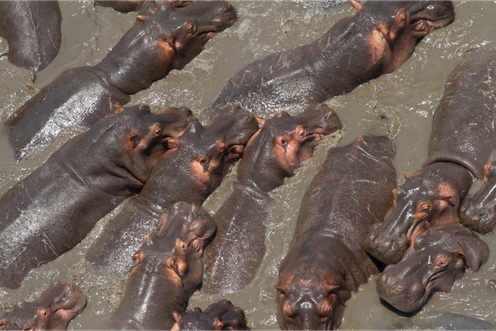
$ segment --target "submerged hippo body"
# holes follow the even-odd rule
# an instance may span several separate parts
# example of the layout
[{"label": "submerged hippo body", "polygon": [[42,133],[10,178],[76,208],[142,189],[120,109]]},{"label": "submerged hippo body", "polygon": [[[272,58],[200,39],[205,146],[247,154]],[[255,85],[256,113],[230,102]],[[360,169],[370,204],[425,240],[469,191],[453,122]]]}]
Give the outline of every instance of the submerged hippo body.
[{"label": "submerged hippo body", "polygon": [[32,69],[39,71],[48,66],[57,55],[61,44],[61,23],[62,19],[58,1],[28,1],[16,0],[14,1],[0,1],[0,37],[4,37],[8,41],[9,49],[7,55],[9,62],[17,66],[27,69]]},{"label": "submerged hippo body", "polygon": [[369,1],[363,5],[354,1],[350,3],[358,10],[357,14],[341,19],[323,36],[311,44],[273,54],[252,63],[233,76],[224,87],[215,101],[205,112],[203,116],[207,117],[216,110],[230,104],[236,104],[257,115],[270,115],[281,109],[285,109],[294,105],[306,104],[323,102],[335,96],[349,92],[359,85],[381,75],[395,71],[399,66],[411,56],[419,40],[435,28],[444,26],[454,21],[454,10],[451,1]]},{"label": "submerged hippo body", "polygon": [[471,186],[473,177],[482,178],[485,164],[493,147],[496,136],[496,130],[493,124],[496,113],[496,99],[493,94],[496,87],[496,53],[482,50],[466,54],[463,60],[451,73],[445,85],[445,92],[433,116],[433,122],[429,145],[428,158],[421,170],[407,177],[406,181],[395,190],[395,208],[385,221],[371,228],[364,243],[367,252],[387,264],[397,263],[402,257],[416,235],[426,231],[428,227],[438,227],[448,223],[459,224],[458,215],[461,203]]},{"label": "submerged hippo body", "polygon": [[182,314],[186,309],[189,298],[197,287],[201,284],[203,272],[203,265],[202,258],[204,249],[211,239],[215,232],[215,225],[210,215],[200,207],[189,203],[179,202],[167,209],[161,216],[161,223],[159,231],[146,235],[140,249],[133,258],[138,264],[132,271],[128,278],[125,293],[117,309],[109,320],[97,326],[96,330],[169,330],[175,323],[174,314]]},{"label": "submerged hippo body", "polygon": [[312,156],[313,150],[319,143],[323,137],[339,129],[341,124],[334,111],[323,104],[309,107],[304,113],[293,117],[284,112],[280,112],[270,120],[265,121],[262,128],[249,142],[237,170],[238,181],[234,183],[233,192],[215,215],[214,219],[218,229],[215,238],[206,253],[207,278],[204,289],[209,294],[220,295],[240,291],[254,278],[265,253],[265,222],[268,216],[271,199],[268,193],[284,183],[284,178],[293,176],[296,169],[307,159]]},{"label": "submerged hippo body", "polygon": [[20,301],[15,304],[12,312],[4,318],[0,320],[0,326],[4,325],[6,330],[66,330],[69,323],[75,316],[83,310],[86,304],[86,299],[83,293],[74,285],[60,281],[55,281],[49,288],[42,292],[38,299],[30,303],[24,301]]},{"label": "submerged hippo body", "polygon": [[435,291],[449,292],[457,279],[462,278],[465,270],[469,268],[476,272],[483,263],[487,262],[489,255],[489,249],[486,243],[477,237],[477,235],[467,228],[457,225],[449,224],[441,228],[432,229],[425,234],[416,238],[399,263],[387,266],[377,281],[377,291],[380,297],[397,309],[404,312],[414,312],[423,307]]},{"label": "submerged hippo body", "polygon": [[245,315],[242,309],[233,305],[229,300],[225,299],[221,301],[210,305],[203,311],[197,307],[193,307],[184,314],[180,315],[176,312],[174,314],[176,322],[170,330],[247,330],[247,324]]},{"label": "submerged hippo body", "polygon": [[16,159],[21,159],[36,149],[46,146],[63,131],[72,127],[88,127],[104,116],[114,113],[113,104],[124,104],[131,100],[129,96],[147,88],[154,82],[163,78],[173,69],[181,69],[203,50],[205,44],[216,32],[221,31],[233,24],[236,18],[236,12],[230,5],[222,1],[194,1],[185,3],[169,1],[158,4],[152,13],[148,14],[148,6],[145,14],[140,14],[135,24],[100,63],[93,67],[81,67],[69,70],[63,73],[51,83],[43,88],[7,119],[6,124],[10,143],[14,149]]},{"label": "submerged hippo body", "polygon": [[161,212],[170,205],[179,201],[200,204],[218,187],[233,162],[238,159],[250,137],[258,130],[258,123],[254,117],[238,107],[231,107],[218,113],[206,127],[197,122],[192,124],[181,137],[169,141],[170,150],[165,153],[154,168],[150,177],[140,194],[128,200],[122,209],[104,230],[92,246],[86,258],[91,262],[121,276],[127,276],[133,266],[130,256],[138,249],[144,235],[155,230],[158,225],[158,218]]},{"label": "submerged hippo body", "polygon": [[368,228],[383,218],[393,202],[392,190],[396,184],[396,176],[393,164],[395,149],[391,140],[384,136],[380,137],[365,136],[348,146],[329,150],[324,164],[310,185],[302,201],[294,236],[286,256],[280,266],[277,287],[277,317],[279,325],[282,329],[297,329],[306,330],[335,329],[339,327],[345,308],[345,303],[351,296],[351,292],[357,291],[360,284],[367,282],[370,275],[380,271],[363,249],[362,240]]},{"label": "submerged hippo body", "polygon": [[189,123],[190,111],[186,109],[168,108],[160,115],[150,114],[148,106],[142,105],[125,109],[118,115],[110,116],[96,123],[90,130],[71,139],[50,157],[44,164],[23,180],[10,189],[0,200],[0,211],[3,217],[0,223],[0,261],[0,286],[16,289],[29,271],[56,258],[60,255],[76,246],[90,231],[99,219],[108,213],[126,198],[139,192],[148,178],[153,166],[165,151],[166,139],[180,135],[186,128]]}]

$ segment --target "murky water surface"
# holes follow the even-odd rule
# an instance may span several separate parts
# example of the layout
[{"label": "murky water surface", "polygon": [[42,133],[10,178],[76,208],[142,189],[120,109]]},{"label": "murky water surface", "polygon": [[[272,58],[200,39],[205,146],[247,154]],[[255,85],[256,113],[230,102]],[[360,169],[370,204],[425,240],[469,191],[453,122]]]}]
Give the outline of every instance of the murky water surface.
[{"label": "murky water surface", "polygon": [[[266,234],[267,252],[256,278],[243,292],[226,297],[246,311],[251,329],[277,329],[275,291],[279,265],[286,253],[292,237],[302,196],[321,164],[328,148],[336,144],[346,145],[364,133],[395,135],[397,150],[396,164],[399,184],[403,181],[401,169],[410,173],[419,169],[426,158],[432,115],[443,93],[443,85],[452,69],[459,63],[465,51],[481,47],[494,49],[496,40],[496,3],[489,1],[457,1],[456,6],[456,21],[448,27],[433,32],[419,44],[413,56],[396,71],[357,88],[350,94],[332,99],[329,103],[337,112],[345,126],[342,134],[327,138],[294,177],[272,193],[273,201]],[[235,1],[239,16],[235,25],[209,42],[204,52],[181,71],[174,71],[165,79],[156,83],[148,90],[134,95],[130,104],[145,102],[155,111],[165,105],[185,105],[198,112],[212,102],[221,88],[233,74],[254,60],[271,53],[309,43],[319,37],[341,18],[355,12],[348,4],[325,12],[317,1]],[[134,23],[136,14],[120,14],[109,8],[96,6],[90,1],[61,1],[63,41],[60,53],[52,64],[34,77],[31,72],[11,65],[4,56],[0,61],[0,120],[4,120],[37,91],[66,69],[78,66],[96,64]],[[447,326],[453,319],[432,319],[439,313],[456,313],[496,323],[496,288],[489,283],[496,269],[496,240],[493,233],[484,237],[491,250],[491,258],[478,273],[467,272],[462,280],[457,281],[450,293],[437,293],[420,313],[413,317],[402,317],[384,307],[375,293],[375,275],[348,301],[342,329],[424,328],[430,326]],[[108,318],[118,304],[125,288],[125,280],[96,271],[84,260],[86,252],[112,214],[99,222],[93,232],[76,248],[52,262],[33,271],[18,290],[0,289],[0,308],[9,311],[17,300],[33,300],[55,279],[73,282],[86,293],[88,301],[85,311],[69,325],[70,329],[90,329]],[[1,194],[44,162],[49,155],[79,130],[73,129],[60,136],[49,148],[19,163],[13,162],[13,154],[3,138],[0,144],[0,190]],[[210,212],[215,212],[227,196],[234,176],[230,175],[224,183],[203,206]],[[197,291],[189,303],[203,308],[220,299]],[[7,49],[6,40],[0,40],[0,54]],[[470,321],[464,328],[475,327]]]}]

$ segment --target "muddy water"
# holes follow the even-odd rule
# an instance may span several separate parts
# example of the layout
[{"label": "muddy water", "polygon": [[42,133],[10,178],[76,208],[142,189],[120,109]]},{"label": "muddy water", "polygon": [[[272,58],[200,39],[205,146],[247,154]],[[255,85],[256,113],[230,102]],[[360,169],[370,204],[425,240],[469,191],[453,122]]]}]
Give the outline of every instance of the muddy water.
[{"label": "muddy water", "polygon": [[[495,48],[496,36],[496,6],[493,2],[463,1],[456,4],[457,19],[450,27],[433,32],[419,44],[414,55],[394,73],[365,84],[347,95],[335,98],[329,102],[339,115],[344,125],[344,131],[324,141],[310,160],[284,186],[272,193],[274,200],[267,225],[267,253],[256,278],[243,292],[226,297],[245,310],[252,329],[278,329],[275,314],[275,288],[279,265],[285,255],[292,237],[302,196],[321,164],[328,148],[336,144],[341,146],[353,142],[361,133],[389,134],[395,138],[397,149],[396,164],[399,182],[404,181],[400,171],[415,172],[426,158],[432,113],[442,95],[444,82],[452,69],[460,62],[464,52],[480,47]],[[315,40],[341,18],[355,12],[348,4],[325,12],[317,1],[239,1],[234,3],[240,17],[235,25],[209,42],[205,51],[181,71],[172,72],[166,79],[156,83],[148,90],[134,95],[131,103],[146,102],[154,111],[165,105],[188,106],[196,112],[209,105],[229,77],[253,60],[274,52],[291,48]],[[61,52],[50,66],[35,76],[30,71],[13,67],[4,56],[0,61],[0,120],[4,120],[39,89],[65,70],[76,66],[96,64],[135,22],[135,14],[120,14],[110,9],[96,6],[90,1],[61,1],[63,38]],[[430,325],[445,326],[455,320],[433,318],[440,313],[457,313],[495,323],[496,289],[488,282],[496,277],[496,238],[491,234],[483,238],[491,248],[491,260],[477,273],[467,272],[464,278],[458,281],[450,293],[436,294],[421,312],[413,317],[404,317],[391,312],[380,303],[375,291],[375,275],[348,301],[342,329],[426,328]],[[18,290],[0,289],[0,309],[11,311],[13,303],[21,299],[32,300],[54,280],[60,279],[76,283],[87,294],[88,304],[84,312],[69,325],[69,329],[89,329],[108,318],[118,303],[125,288],[125,281],[95,270],[83,260],[86,252],[103,227],[112,218],[111,214],[99,222],[93,232],[76,248],[52,262],[33,271]],[[17,164],[3,138],[0,142],[0,190],[1,194],[45,161],[52,152],[81,129],[73,129],[63,134],[47,149]],[[234,176],[232,174],[203,206],[210,212],[215,212],[227,196]],[[203,308],[220,298],[197,292],[189,303]],[[7,49],[5,40],[0,40],[0,54]],[[473,328],[475,323],[470,322],[461,329]]]}]

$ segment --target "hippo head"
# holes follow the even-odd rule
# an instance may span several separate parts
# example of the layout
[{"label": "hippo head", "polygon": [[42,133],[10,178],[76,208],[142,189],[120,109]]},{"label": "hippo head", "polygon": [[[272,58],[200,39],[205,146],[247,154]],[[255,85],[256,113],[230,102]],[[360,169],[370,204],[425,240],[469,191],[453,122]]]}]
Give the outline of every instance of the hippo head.
[{"label": "hippo head", "polygon": [[429,230],[426,234],[417,237],[400,262],[394,265],[388,265],[377,281],[377,291],[380,297],[397,309],[404,312],[415,312],[422,308],[433,293],[438,291],[445,292],[450,291],[456,279],[462,278],[466,268],[478,271],[481,265],[487,261],[489,254],[488,246],[469,229],[456,225],[448,225],[443,228]]},{"label": "hippo head", "polygon": [[350,0],[351,5],[359,11],[352,17],[358,25],[358,29],[365,30],[364,34],[368,36],[368,55],[372,57],[371,63],[375,65],[380,64],[382,73],[390,73],[395,70],[412,55],[418,42],[435,28],[443,27],[451,23],[456,18],[452,1],[369,1],[362,5],[359,1]]},{"label": "hippo head", "polygon": [[[125,93],[132,94],[147,88],[154,82],[165,77],[173,69],[181,69],[200,53],[204,49],[204,45],[218,33],[231,26],[235,21],[237,17],[235,9],[225,1],[195,1],[169,0],[167,1],[148,1],[143,4],[135,24],[126,34],[103,61],[96,66],[103,69],[109,76],[112,83]],[[121,64],[117,69],[116,64]]]},{"label": "hippo head", "polygon": [[4,318],[0,320],[0,326],[4,325],[6,330],[65,330],[70,321],[79,313],[83,310],[86,304],[86,299],[83,293],[74,285],[60,281],[55,281],[49,288],[44,291],[38,299],[31,303],[20,301],[15,304],[12,312]]},{"label": "hippo head", "polygon": [[424,171],[438,166],[434,165],[428,167],[421,171],[407,177],[406,181],[393,191],[394,200],[393,205],[393,210],[383,222],[374,224],[367,233],[364,240],[364,249],[370,254],[379,260],[387,264],[397,263],[402,257],[414,238],[428,229],[431,223],[444,224],[459,224],[458,215],[460,200],[458,192],[452,187],[436,179],[435,171]]},{"label": "hippo head", "polygon": [[224,299],[222,301],[209,305],[204,312],[199,307],[193,307],[181,316],[178,312],[173,312],[176,322],[171,330],[246,330],[247,328],[246,318],[242,309],[233,305],[230,301]]},{"label": "hippo head", "polygon": [[138,264],[138,268],[147,272],[163,273],[175,283],[182,285],[187,297],[191,296],[195,289],[202,283],[203,267],[202,257],[204,250],[212,238],[216,230],[215,224],[209,214],[202,208],[196,205],[184,202],[179,202],[174,204],[162,213],[160,220],[160,229],[155,233],[151,233],[145,236],[142,246],[138,252],[134,254],[133,258]]},{"label": "hippo head", "polygon": [[168,141],[169,150],[164,154],[153,170],[152,175],[153,181],[146,184],[140,195],[154,201],[161,206],[163,201],[168,201],[172,189],[176,201],[188,201],[200,204],[219,186],[232,162],[241,156],[249,139],[258,129],[258,122],[252,115],[238,107],[230,107],[219,112],[224,116],[216,115],[208,125],[204,127],[198,122],[192,123],[183,135]]},{"label": "hippo head", "polygon": [[[181,135],[193,119],[190,109],[182,108],[167,107],[156,113],[150,113],[149,107],[143,104],[122,109],[119,114],[108,116],[98,122],[88,131],[68,142],[61,152],[70,163],[77,164],[78,172],[85,178],[87,182],[111,194],[118,196],[127,196],[137,193],[144,185],[151,173],[153,167],[168,148],[167,140]],[[93,156],[88,162],[88,155]]]},{"label": "hippo head", "polygon": [[342,275],[333,274],[333,270],[327,270],[324,274],[316,272],[306,271],[304,275],[294,274],[285,274],[276,287],[277,291],[277,320],[280,327],[284,330],[334,330],[338,328],[343,316],[345,307],[344,303],[351,297],[351,293],[342,279]]},{"label": "hippo head", "polygon": [[325,136],[339,129],[341,125],[339,118],[334,111],[324,104],[310,106],[302,113],[294,117],[283,111],[278,112],[272,119],[262,120],[264,126],[250,140],[245,151],[245,156],[241,161],[238,167],[238,181],[242,184],[257,188],[264,192],[268,192],[283,184],[284,178],[294,176],[295,170],[301,166],[302,162],[311,157],[314,149]]},{"label": "hippo head", "polygon": [[483,234],[491,232],[495,229],[496,223],[496,190],[494,190],[496,183],[496,162],[491,162],[485,166],[484,183],[480,190],[474,195],[467,196],[463,201],[460,208],[460,220],[461,224]]}]

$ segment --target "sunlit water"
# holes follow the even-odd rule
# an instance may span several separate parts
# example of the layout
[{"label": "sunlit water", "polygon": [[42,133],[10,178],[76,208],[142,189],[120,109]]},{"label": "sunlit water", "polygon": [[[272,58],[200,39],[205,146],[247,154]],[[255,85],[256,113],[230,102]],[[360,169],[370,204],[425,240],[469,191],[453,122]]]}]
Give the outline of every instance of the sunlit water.
[{"label": "sunlit water", "polygon": [[[419,169],[426,158],[433,111],[442,95],[444,83],[452,69],[460,62],[465,51],[480,47],[493,48],[496,40],[496,5],[492,2],[465,1],[456,3],[456,21],[449,26],[433,32],[419,44],[413,56],[396,71],[357,88],[351,93],[329,101],[345,125],[342,133],[326,139],[318,148],[313,158],[306,162],[296,175],[271,194],[274,199],[267,224],[267,252],[256,278],[243,292],[225,297],[245,310],[250,328],[256,329],[277,329],[275,293],[279,265],[286,253],[292,237],[302,196],[321,164],[328,148],[336,144],[346,145],[362,134],[389,134],[395,137],[397,152],[395,163],[398,173],[398,184],[403,181],[401,169],[410,173]],[[271,53],[309,43],[319,37],[341,18],[355,12],[348,4],[325,11],[318,1],[239,1],[234,3],[240,17],[235,25],[215,37],[198,57],[181,71],[174,71],[166,78],[134,96],[130,104],[145,102],[155,111],[165,105],[188,106],[197,113],[212,102],[221,88],[232,75],[254,60]],[[136,14],[120,14],[109,8],[95,6],[89,1],[61,1],[63,39],[61,51],[53,63],[37,75],[34,82],[32,72],[12,66],[5,57],[0,59],[0,118],[4,120],[37,91],[66,69],[78,66],[96,64],[134,23]],[[381,305],[375,291],[375,275],[348,301],[342,329],[424,328],[432,316],[441,312],[462,314],[495,323],[496,289],[488,282],[493,279],[496,266],[496,240],[491,233],[483,238],[491,248],[490,259],[477,274],[468,271],[463,279],[456,282],[451,292],[435,294],[422,311],[412,318],[400,316]],[[102,220],[81,244],[55,261],[33,271],[18,290],[0,289],[0,308],[9,311],[17,300],[33,300],[55,279],[73,282],[85,292],[88,302],[87,309],[69,325],[69,329],[89,329],[108,318],[118,304],[125,288],[125,280],[95,271],[84,259],[86,252],[112,214]],[[0,188],[1,194],[45,161],[46,157],[81,129],[73,129],[63,134],[48,148],[19,163],[13,162],[13,155],[4,139],[0,142]],[[227,197],[235,175],[231,175],[203,206],[210,212],[215,212]],[[220,299],[199,291],[191,299],[189,304],[204,307]],[[0,54],[7,49],[6,40],[0,40]]]}]

